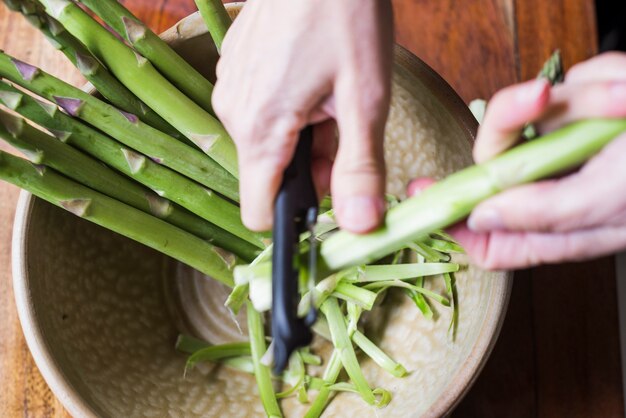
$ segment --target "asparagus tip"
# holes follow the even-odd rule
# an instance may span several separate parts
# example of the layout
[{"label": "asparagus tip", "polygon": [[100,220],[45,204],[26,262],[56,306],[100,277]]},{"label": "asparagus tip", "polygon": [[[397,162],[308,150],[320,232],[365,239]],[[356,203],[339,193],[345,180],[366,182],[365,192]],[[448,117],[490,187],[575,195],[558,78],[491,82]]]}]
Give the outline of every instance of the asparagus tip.
[{"label": "asparagus tip", "polygon": [[72,116],[78,116],[83,105],[84,101],[80,99],[64,97],[57,96],[53,96],[56,103],[63,108],[66,112]]},{"label": "asparagus tip", "polygon": [[31,81],[39,74],[40,70],[34,66],[19,60],[15,58],[10,58],[17,70],[25,81]]},{"label": "asparagus tip", "polygon": [[24,16],[27,21],[33,26],[40,29],[43,25],[42,19],[38,16],[33,14],[29,14],[27,11],[23,10]]},{"label": "asparagus tip", "polygon": [[146,103],[141,102],[140,101],[139,106],[143,115],[146,115],[150,109],[149,110],[148,106],[144,104]]},{"label": "asparagus tip", "polygon": [[42,101],[36,98],[34,98],[35,102],[51,117],[54,117],[55,114],[58,109],[57,106],[51,103]]},{"label": "asparagus tip", "polygon": [[57,20],[48,15],[46,15],[47,21],[47,25],[52,35],[57,36],[62,33],[65,29]]},{"label": "asparagus tip", "polygon": [[53,37],[46,34],[44,34],[44,35],[48,41],[53,47],[54,48],[58,50],[62,50],[63,46]]},{"label": "asparagus tip", "polygon": [[23,94],[17,92],[5,91],[0,91],[0,101],[2,101],[5,106],[14,111],[20,105],[22,100]]},{"label": "asparagus tip", "polygon": [[233,269],[236,263],[236,256],[231,253],[218,247],[213,247],[213,251],[222,259],[229,269],[229,271]]},{"label": "asparagus tip", "polygon": [[33,166],[37,172],[40,176],[43,176],[47,169],[48,168],[44,165],[38,164],[33,164]]},{"label": "asparagus tip", "polygon": [[125,148],[121,148],[121,150],[131,171],[131,173],[135,174],[141,171],[144,167],[146,163],[146,157],[138,153]]},{"label": "asparagus tip", "polygon": [[204,135],[198,134],[191,134],[190,137],[193,142],[203,151],[206,153],[208,153],[216,142],[217,142],[221,135],[215,134]]},{"label": "asparagus tip", "polygon": [[134,19],[130,18],[126,16],[122,16],[122,20],[127,37],[127,40],[132,44],[141,39],[145,38],[147,31],[146,26]]},{"label": "asparagus tip", "polygon": [[83,75],[88,76],[94,75],[99,67],[99,64],[93,57],[77,52],[75,53],[76,61],[76,65],[79,70]]},{"label": "asparagus tip", "polygon": [[6,112],[0,112],[0,122],[9,133],[15,137],[19,136],[23,129],[25,122],[23,118],[17,117]]},{"label": "asparagus tip", "polygon": [[64,143],[66,143],[69,138],[71,137],[72,133],[73,132],[62,131],[60,130],[48,129],[53,135],[53,136],[59,140]]},{"label": "asparagus tip", "polygon": [[137,65],[140,67],[148,63],[148,60],[137,52],[134,52],[136,60],[137,60]]},{"label": "asparagus tip", "polygon": [[83,217],[87,215],[89,207],[91,203],[91,199],[82,199],[79,198],[75,199],[60,201],[60,205],[65,209],[74,214],[80,217]]},{"label": "asparagus tip", "polygon": [[57,18],[62,14],[65,9],[72,4],[69,0],[43,0],[42,2],[46,7],[47,12],[53,17]]},{"label": "asparagus tip", "polygon": [[138,123],[139,120],[137,116],[131,113],[123,111],[118,109],[121,114],[131,123],[134,124]]},{"label": "asparagus tip", "polygon": [[165,218],[171,213],[173,209],[170,201],[159,196],[154,193],[146,193],[145,196],[150,208],[151,213],[155,216],[161,218]]}]

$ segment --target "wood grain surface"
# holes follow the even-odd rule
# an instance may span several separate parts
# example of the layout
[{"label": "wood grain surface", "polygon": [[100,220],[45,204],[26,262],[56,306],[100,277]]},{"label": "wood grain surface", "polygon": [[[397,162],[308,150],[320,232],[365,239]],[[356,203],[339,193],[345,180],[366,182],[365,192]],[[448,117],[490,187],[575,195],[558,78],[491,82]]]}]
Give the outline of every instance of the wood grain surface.
[{"label": "wood grain surface", "polygon": [[[545,267],[517,272],[510,308],[500,338],[488,363],[475,385],[453,415],[460,417],[624,417],[614,266],[612,257],[593,262]],[[398,41],[423,59],[444,76],[466,101],[479,97],[488,97],[500,88],[517,81],[532,78],[551,51],[560,47],[567,67],[592,55],[597,51],[593,0],[394,0]],[[10,250],[11,228],[18,191],[13,187],[0,183],[0,389],[0,417],[64,417],[68,416],[42,379],[26,347],[18,321],[11,287]],[[78,85],[82,79],[47,42],[21,18],[0,5],[0,48],[24,60],[39,65],[48,71]],[[163,30],[196,9],[192,0],[126,0],[125,4],[157,32]]]}]

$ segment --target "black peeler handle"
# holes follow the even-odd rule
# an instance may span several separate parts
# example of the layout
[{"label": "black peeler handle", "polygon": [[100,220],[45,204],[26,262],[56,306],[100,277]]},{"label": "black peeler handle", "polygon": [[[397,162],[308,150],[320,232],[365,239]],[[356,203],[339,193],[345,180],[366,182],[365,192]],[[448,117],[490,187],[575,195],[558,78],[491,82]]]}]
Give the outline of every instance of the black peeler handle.
[{"label": "black peeler handle", "polygon": [[299,298],[298,286],[301,260],[298,247],[300,234],[307,230],[307,223],[316,218],[318,203],[311,172],[311,152],[313,139],[312,126],[302,129],[293,159],[285,171],[282,183],[275,202],[273,238],[272,305],[272,332],[274,348],[274,374],[280,374],[286,366],[290,356],[295,349],[309,344],[312,339],[311,326],[311,318],[298,318],[297,309]]}]

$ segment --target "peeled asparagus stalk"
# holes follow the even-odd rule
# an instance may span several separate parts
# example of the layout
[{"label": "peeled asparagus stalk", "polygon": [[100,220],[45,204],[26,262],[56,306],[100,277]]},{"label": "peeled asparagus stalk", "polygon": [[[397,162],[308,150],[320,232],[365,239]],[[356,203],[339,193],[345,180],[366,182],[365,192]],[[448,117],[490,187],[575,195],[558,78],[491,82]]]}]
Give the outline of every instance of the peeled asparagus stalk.
[{"label": "peeled asparagus stalk", "polygon": [[[29,125],[21,118],[0,110],[0,137],[21,151],[31,162],[48,166],[82,184],[161,219],[165,219],[174,225],[229,251],[249,261],[259,252],[258,248],[247,243],[238,237],[188,212],[170,201],[143,187],[126,177],[121,175],[61,141]],[[116,152],[121,155],[121,147],[117,147]]]},{"label": "peeled asparagus stalk", "polygon": [[79,118],[116,139],[127,146],[140,152],[157,162],[174,170],[233,200],[238,201],[238,181],[213,160],[201,152],[142,122],[134,115],[123,112],[69,84],[50,75],[35,67],[15,59],[0,51],[0,76],[5,78],[59,105],[70,115]]},{"label": "peeled asparagus stalk", "polygon": [[78,0],[89,8],[122,37],[138,52],[146,58],[170,81],[183,93],[208,112],[212,112],[211,99],[213,85],[157,35],[120,3],[116,0]]},{"label": "peeled asparagus stalk", "polygon": [[4,152],[0,152],[0,178],[32,193],[37,196],[78,216],[139,242],[176,259],[229,286],[233,286],[232,270],[234,261],[207,242],[162,220],[70,180],[47,167],[39,166]]},{"label": "peeled asparagus stalk", "polygon": [[40,4],[33,0],[14,0],[10,1],[4,0],[6,4],[14,10],[21,12],[26,18],[30,22],[42,32],[54,47],[63,52],[66,56],[108,102],[125,111],[137,115],[140,119],[153,127],[171,135],[179,135],[178,131],[143,103],[123,85],[73,36],[66,31],[59,22],[47,15]]},{"label": "peeled asparagus stalk", "polygon": [[221,123],[179,90],[157,71],[148,60],[123,43],[79,7],[68,0],[41,0],[49,14],[61,22],[67,31],[79,39],[97,58],[101,60],[120,81],[139,98],[236,178],[238,176],[237,155],[235,146],[229,135]]},{"label": "peeled asparagus stalk", "polygon": [[410,198],[389,210],[381,228],[367,235],[357,235],[341,231],[325,240],[321,247],[322,258],[330,269],[335,270],[368,263],[392,253],[436,230],[445,228],[467,217],[475,206],[484,200],[506,189],[555,175],[567,170],[577,167],[596,154],[617,136],[626,131],[626,120],[589,120],[572,124],[534,140],[523,144],[485,163],[472,166],[458,172],[429,188],[416,197]]}]

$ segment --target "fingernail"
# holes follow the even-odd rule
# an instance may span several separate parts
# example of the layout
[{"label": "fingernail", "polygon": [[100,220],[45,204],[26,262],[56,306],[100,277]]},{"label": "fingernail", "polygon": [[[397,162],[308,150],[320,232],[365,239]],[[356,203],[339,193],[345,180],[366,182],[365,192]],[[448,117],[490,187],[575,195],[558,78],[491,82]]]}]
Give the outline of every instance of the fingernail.
[{"label": "fingernail", "polygon": [[384,211],[385,205],[382,198],[367,196],[353,196],[336,203],[335,211],[336,210],[341,227],[355,233],[363,233],[368,232],[376,228],[379,224],[381,218]]},{"label": "fingernail", "polygon": [[504,225],[501,217],[498,211],[491,209],[484,209],[482,210],[474,211],[468,219],[467,224],[470,229],[476,232],[483,232],[496,230],[503,229]]},{"label": "fingernail", "polygon": [[548,83],[545,79],[538,79],[529,83],[517,92],[517,100],[521,103],[531,103],[536,101],[543,95],[545,90]]}]

